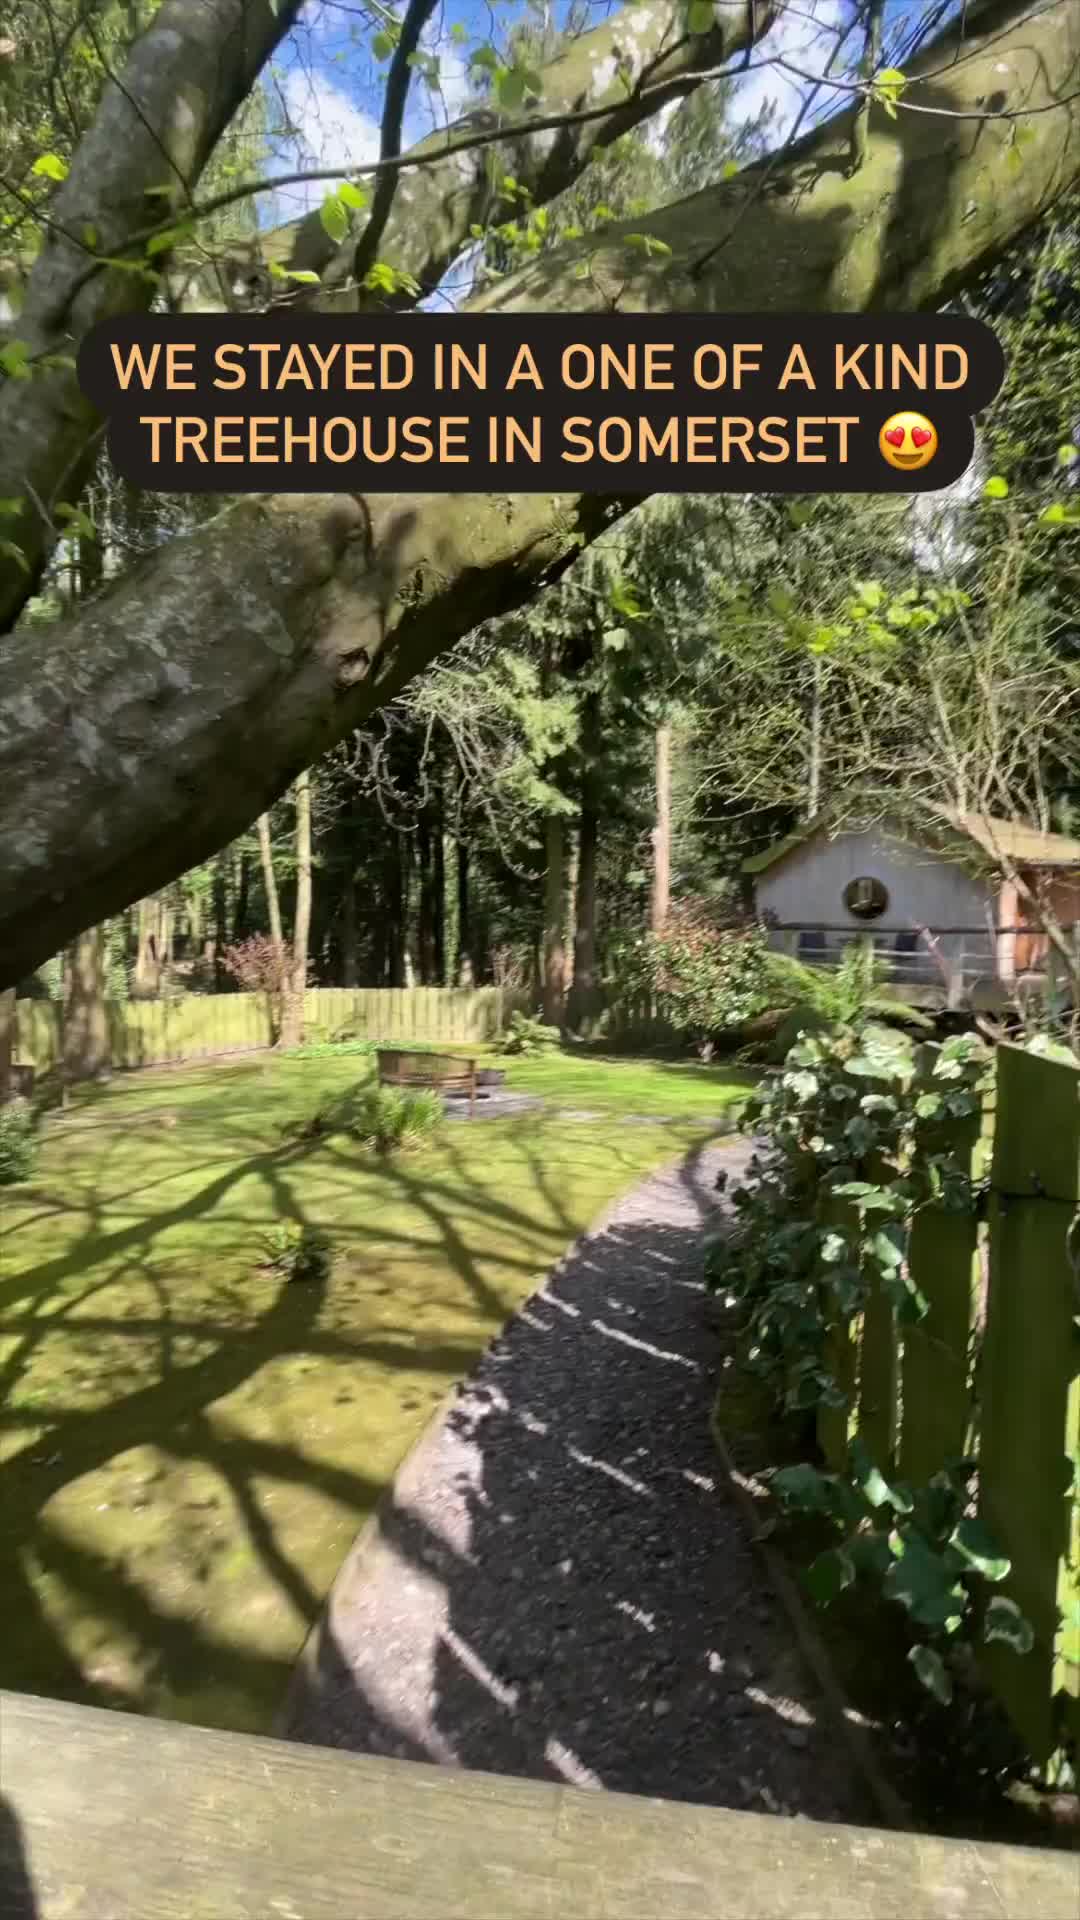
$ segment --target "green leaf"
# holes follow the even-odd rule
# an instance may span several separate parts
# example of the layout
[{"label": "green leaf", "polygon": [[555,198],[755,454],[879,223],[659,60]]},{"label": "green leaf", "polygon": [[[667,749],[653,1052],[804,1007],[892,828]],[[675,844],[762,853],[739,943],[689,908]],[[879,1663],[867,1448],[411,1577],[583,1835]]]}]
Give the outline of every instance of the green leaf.
[{"label": "green leaf", "polygon": [[816,1557],[806,1571],[804,1578],[806,1587],[816,1604],[826,1606],[855,1581],[855,1568],[848,1554],[841,1548],[831,1548]]},{"label": "green leaf", "polygon": [[829,1512],[832,1504],[832,1491],[829,1479],[817,1469],[807,1464],[800,1464],[778,1470],[771,1478],[771,1490],[786,1505],[803,1511]]},{"label": "green leaf", "polygon": [[885,1576],[884,1587],[886,1597],[904,1606],[914,1619],[925,1626],[953,1631],[960,1622],[967,1602],[964,1590],[952,1577],[943,1556],[932,1549],[914,1527],[907,1527],[889,1537],[894,1552],[899,1554]]},{"label": "green leaf", "polygon": [[1080,457],[1080,451],[1070,443],[1062,443],[1057,450],[1057,464],[1061,467],[1068,467]]},{"label": "green leaf", "polygon": [[30,378],[29,354],[30,350],[28,343],[17,338],[8,342],[0,350],[0,370],[9,377],[15,379]]},{"label": "green leaf", "polygon": [[725,162],[721,170],[721,180],[729,180],[738,174],[741,170],[738,162],[732,159]]},{"label": "green leaf", "polygon": [[344,206],[352,210],[361,210],[367,207],[369,203],[369,194],[365,189],[354,183],[346,181],[340,185],[337,191],[337,198],[342,202]]},{"label": "green leaf", "polygon": [[340,244],[347,236],[349,229],[349,222],[347,210],[338,196],[334,194],[327,197],[320,206],[319,215],[322,226],[329,236],[336,244]]},{"label": "green leaf", "polygon": [[987,499],[996,500],[1007,498],[1009,492],[1009,486],[1007,480],[1002,476],[996,475],[990,477],[986,482],[983,488],[983,494]]},{"label": "green leaf", "polygon": [[687,11],[687,27],[691,34],[702,35],[711,31],[715,23],[715,13],[713,0],[689,0]]},{"label": "green leaf", "polygon": [[38,157],[31,170],[34,175],[43,176],[57,182],[62,182],[67,178],[69,170],[67,163],[59,156],[50,151]]},{"label": "green leaf", "polygon": [[1014,1601],[1005,1596],[995,1595],[989,1602],[985,1615],[983,1638],[986,1643],[1000,1641],[1012,1647],[1015,1652],[1022,1655],[1030,1652],[1034,1645],[1034,1632],[1031,1624]]},{"label": "green leaf", "polygon": [[191,222],[186,222],[151,235],[146,244],[146,254],[152,257],[171,248],[189,238],[194,230]]},{"label": "green leaf", "polygon": [[509,111],[513,111],[520,107],[524,99],[526,89],[525,76],[519,68],[513,67],[501,71],[496,78],[496,91],[500,104]]},{"label": "green leaf", "polygon": [[1001,1551],[982,1521],[976,1518],[964,1517],[950,1535],[949,1544],[962,1559],[989,1581],[997,1583],[1007,1577],[1012,1563]]},{"label": "green leaf", "polygon": [[891,1485],[876,1466],[871,1465],[860,1483],[863,1494],[871,1506],[878,1508],[888,1505],[895,1511],[901,1513],[911,1513],[914,1503],[913,1498],[907,1490],[900,1486]]},{"label": "green leaf", "polygon": [[915,1670],[922,1685],[944,1705],[948,1705],[954,1697],[951,1678],[939,1653],[933,1648],[920,1644],[910,1648],[908,1658]]},{"label": "green leaf", "polygon": [[372,52],[377,61],[383,62],[392,56],[396,42],[389,32],[382,30],[375,34],[372,41]]}]

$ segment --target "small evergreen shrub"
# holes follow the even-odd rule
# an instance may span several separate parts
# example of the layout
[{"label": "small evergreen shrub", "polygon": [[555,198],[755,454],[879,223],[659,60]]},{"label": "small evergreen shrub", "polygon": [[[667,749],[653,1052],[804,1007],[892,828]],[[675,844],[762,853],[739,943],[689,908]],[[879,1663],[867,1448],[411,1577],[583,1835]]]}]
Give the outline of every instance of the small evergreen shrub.
[{"label": "small evergreen shrub", "polygon": [[330,1275],[333,1259],[332,1241],[320,1228],[283,1221],[266,1238],[264,1265],[279,1272],[289,1281],[326,1281]]},{"label": "small evergreen shrub", "polygon": [[30,1178],[36,1156],[37,1144],[32,1108],[26,1100],[19,1098],[0,1106],[0,1186],[15,1184]]},{"label": "small evergreen shrub", "polygon": [[442,1098],[436,1091],[427,1089],[404,1089],[387,1086],[364,1086],[347,1098],[337,1123],[337,1128],[380,1153],[416,1150],[443,1124],[445,1113]]},{"label": "small evergreen shrub", "polygon": [[560,1030],[556,1027],[547,1025],[537,1018],[530,1018],[517,1010],[511,1015],[510,1030],[503,1042],[503,1052],[524,1056],[536,1056],[556,1050],[561,1044]]}]

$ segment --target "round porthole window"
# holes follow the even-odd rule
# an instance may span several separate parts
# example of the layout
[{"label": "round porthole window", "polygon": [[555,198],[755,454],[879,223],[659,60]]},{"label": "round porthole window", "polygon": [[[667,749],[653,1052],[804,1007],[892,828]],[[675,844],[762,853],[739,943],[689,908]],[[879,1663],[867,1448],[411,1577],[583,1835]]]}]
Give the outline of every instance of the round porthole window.
[{"label": "round porthole window", "polygon": [[887,908],[889,901],[888,891],[879,879],[869,876],[859,876],[850,881],[844,890],[843,903],[848,912],[858,918],[868,920],[879,917]]}]

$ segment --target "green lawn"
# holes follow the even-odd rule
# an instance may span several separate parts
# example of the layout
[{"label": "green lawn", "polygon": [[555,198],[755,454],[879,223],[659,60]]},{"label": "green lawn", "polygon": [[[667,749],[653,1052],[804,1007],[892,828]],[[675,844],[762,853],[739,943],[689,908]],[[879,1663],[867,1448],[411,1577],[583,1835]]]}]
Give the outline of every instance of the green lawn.
[{"label": "green lawn", "polygon": [[[346,1139],[290,1139],[287,1127],[371,1070],[355,1056],[274,1058],[135,1075],[91,1092],[48,1127],[34,1183],[0,1191],[0,1684],[236,1728],[265,1729],[345,1550],[437,1403],[578,1231],[620,1190],[706,1133],[741,1087],[738,1074],[694,1065],[559,1057],[510,1064],[510,1085],[602,1117],[560,1121],[554,1110],[446,1126],[435,1144],[408,1158],[380,1162]],[[260,1267],[262,1236],[281,1219],[316,1224],[331,1233],[338,1256],[329,1282],[288,1284]],[[678,1124],[621,1126],[626,1113],[675,1116]]]}]

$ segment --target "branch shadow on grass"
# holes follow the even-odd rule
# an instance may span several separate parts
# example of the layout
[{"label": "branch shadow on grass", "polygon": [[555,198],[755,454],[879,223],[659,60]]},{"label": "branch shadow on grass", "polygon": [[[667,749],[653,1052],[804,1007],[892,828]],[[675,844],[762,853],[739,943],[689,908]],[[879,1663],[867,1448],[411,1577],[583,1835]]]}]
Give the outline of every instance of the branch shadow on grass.
[{"label": "branch shadow on grass", "polygon": [[[196,1690],[250,1703],[255,1722],[265,1722],[286,1687],[289,1663],[216,1631],[199,1602],[199,1546],[181,1514],[168,1521],[196,1570],[186,1596],[171,1609],[140,1576],[139,1558],[72,1526],[72,1508],[49,1503],[134,1448],[148,1447],[172,1466],[192,1464],[217,1476],[232,1531],[292,1618],[311,1626],[323,1597],[275,1525],[259,1481],[320,1494],[362,1524],[383,1492],[384,1480],[311,1455],[287,1440],[260,1439],[232,1424],[221,1402],[283,1356],[460,1378],[512,1304],[487,1277],[476,1255],[477,1239],[498,1246],[497,1267],[507,1283],[545,1269],[574,1228],[527,1124],[512,1131],[526,1176],[546,1196],[539,1221],[479,1174],[464,1139],[448,1137],[439,1166],[386,1162],[373,1169],[370,1157],[338,1140],[290,1140],[275,1149],[184,1168],[185,1177],[211,1175],[168,1205],[168,1174],[136,1186],[121,1167],[120,1217],[150,1200],[152,1210],[113,1229],[116,1189],[79,1188],[83,1230],[62,1251],[6,1281],[0,1331],[8,1345],[0,1381],[0,1503],[5,1515],[0,1562],[9,1626],[0,1645],[0,1684],[134,1710]],[[163,1249],[163,1235],[222,1219],[237,1239],[254,1236],[252,1208],[235,1193],[244,1181],[258,1180],[275,1218],[310,1224],[300,1176],[317,1155],[323,1201],[328,1180],[378,1176],[372,1218],[349,1228],[348,1258],[361,1261],[369,1243],[396,1259],[439,1260],[476,1313],[453,1338],[441,1326],[378,1325],[369,1338],[353,1335],[346,1319],[327,1315],[327,1281],[280,1282],[265,1308],[253,1314],[244,1283],[202,1282],[194,1311],[185,1314],[175,1253]],[[138,1650],[133,1665],[71,1651],[55,1607],[56,1593],[101,1624],[99,1639]],[[46,1342],[61,1342],[65,1356],[43,1406],[26,1378]],[[387,1221],[385,1212],[408,1210],[407,1233]],[[179,1272],[194,1257],[185,1245]],[[148,1351],[154,1378],[144,1384]],[[93,1400],[80,1406],[89,1379]]]}]

